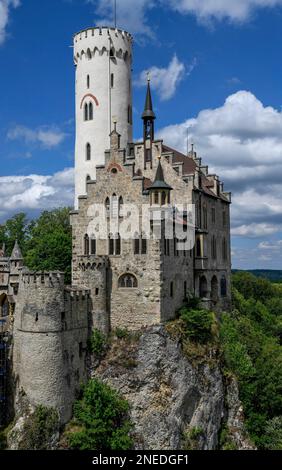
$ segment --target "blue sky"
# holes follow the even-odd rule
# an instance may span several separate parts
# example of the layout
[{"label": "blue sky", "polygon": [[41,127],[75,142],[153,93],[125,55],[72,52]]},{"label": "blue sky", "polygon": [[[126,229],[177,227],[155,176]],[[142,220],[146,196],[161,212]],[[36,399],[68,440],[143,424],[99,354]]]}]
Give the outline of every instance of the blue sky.
[{"label": "blue sky", "polygon": [[[117,0],[118,25],[135,35],[134,58],[134,134],[137,139],[141,134],[141,115],[144,102],[144,87],[146,70],[151,69],[158,134],[174,147],[184,150],[187,127],[198,152],[212,172],[217,172],[225,182],[225,189],[233,191],[232,220],[233,244],[233,266],[237,268],[265,268],[282,269],[282,66],[281,55],[282,33],[282,0],[179,0]],[[74,115],[74,70],[72,56],[72,36],[76,31],[98,24],[112,24],[112,0],[0,0],[0,162],[0,221],[19,211],[25,211],[31,216],[43,209],[72,203],[73,192]]]}]

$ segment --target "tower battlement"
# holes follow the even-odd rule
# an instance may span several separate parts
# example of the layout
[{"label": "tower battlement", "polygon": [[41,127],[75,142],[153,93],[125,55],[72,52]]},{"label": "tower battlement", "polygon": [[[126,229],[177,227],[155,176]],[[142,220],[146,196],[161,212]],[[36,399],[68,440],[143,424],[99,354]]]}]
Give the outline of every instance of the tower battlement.
[{"label": "tower battlement", "polygon": [[24,271],[21,276],[21,280],[23,284],[27,284],[30,286],[38,287],[42,288],[43,285],[50,288],[64,288],[65,283],[64,282],[64,273],[60,272],[38,272]]}]

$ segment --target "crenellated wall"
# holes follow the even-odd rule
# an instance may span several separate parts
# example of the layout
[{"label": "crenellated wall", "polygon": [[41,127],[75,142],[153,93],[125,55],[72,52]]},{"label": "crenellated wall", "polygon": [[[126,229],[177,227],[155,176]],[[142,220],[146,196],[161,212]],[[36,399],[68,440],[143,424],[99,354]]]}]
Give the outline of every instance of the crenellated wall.
[{"label": "crenellated wall", "polygon": [[40,274],[24,273],[20,279],[18,295],[14,318],[13,341],[13,369],[14,379],[17,384],[17,390],[23,390],[32,405],[40,404],[58,409],[62,423],[67,422],[71,417],[74,398],[81,385],[86,379],[85,359],[87,344],[89,321],[88,317],[90,300],[89,290],[85,289],[65,288],[63,273],[44,273]]}]

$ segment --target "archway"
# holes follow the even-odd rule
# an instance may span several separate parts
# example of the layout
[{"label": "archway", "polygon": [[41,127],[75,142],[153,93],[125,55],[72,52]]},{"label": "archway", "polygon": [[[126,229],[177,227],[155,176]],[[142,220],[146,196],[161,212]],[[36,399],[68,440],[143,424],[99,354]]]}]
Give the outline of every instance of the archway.
[{"label": "archway", "polygon": [[199,282],[199,292],[200,298],[203,298],[207,297],[208,293],[207,284],[207,280],[205,276],[201,276]]},{"label": "archway", "polygon": [[212,280],[211,281],[211,300],[215,303],[219,302],[218,301],[218,281],[216,276],[213,276]]}]

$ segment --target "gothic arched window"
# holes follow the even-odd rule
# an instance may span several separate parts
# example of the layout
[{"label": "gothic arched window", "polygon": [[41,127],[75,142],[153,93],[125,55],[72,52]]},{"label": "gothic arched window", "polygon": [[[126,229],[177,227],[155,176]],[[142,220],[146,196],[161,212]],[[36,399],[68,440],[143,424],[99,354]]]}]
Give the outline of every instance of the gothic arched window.
[{"label": "gothic arched window", "polygon": [[89,255],[89,236],[86,234],[84,238],[84,255],[87,256]]},{"label": "gothic arched window", "polygon": [[107,197],[105,202],[106,214],[108,217],[110,214],[110,201],[109,197]]},{"label": "gothic arched window", "polygon": [[220,287],[221,291],[221,295],[222,297],[226,297],[227,295],[227,282],[225,277],[223,276],[221,279],[221,283]]},{"label": "gothic arched window", "polygon": [[91,239],[91,255],[96,255],[97,251],[97,244],[96,239],[97,238],[93,237]]},{"label": "gothic arched window", "polygon": [[89,161],[91,160],[91,147],[90,143],[87,143],[86,148],[86,160]]},{"label": "gothic arched window", "polygon": [[138,287],[138,283],[137,279],[133,274],[127,273],[125,274],[124,274],[119,278],[118,285],[119,288],[136,288]]},{"label": "gothic arched window", "polygon": [[9,304],[8,299],[6,295],[4,295],[0,300],[0,317],[5,317],[9,316]]}]

